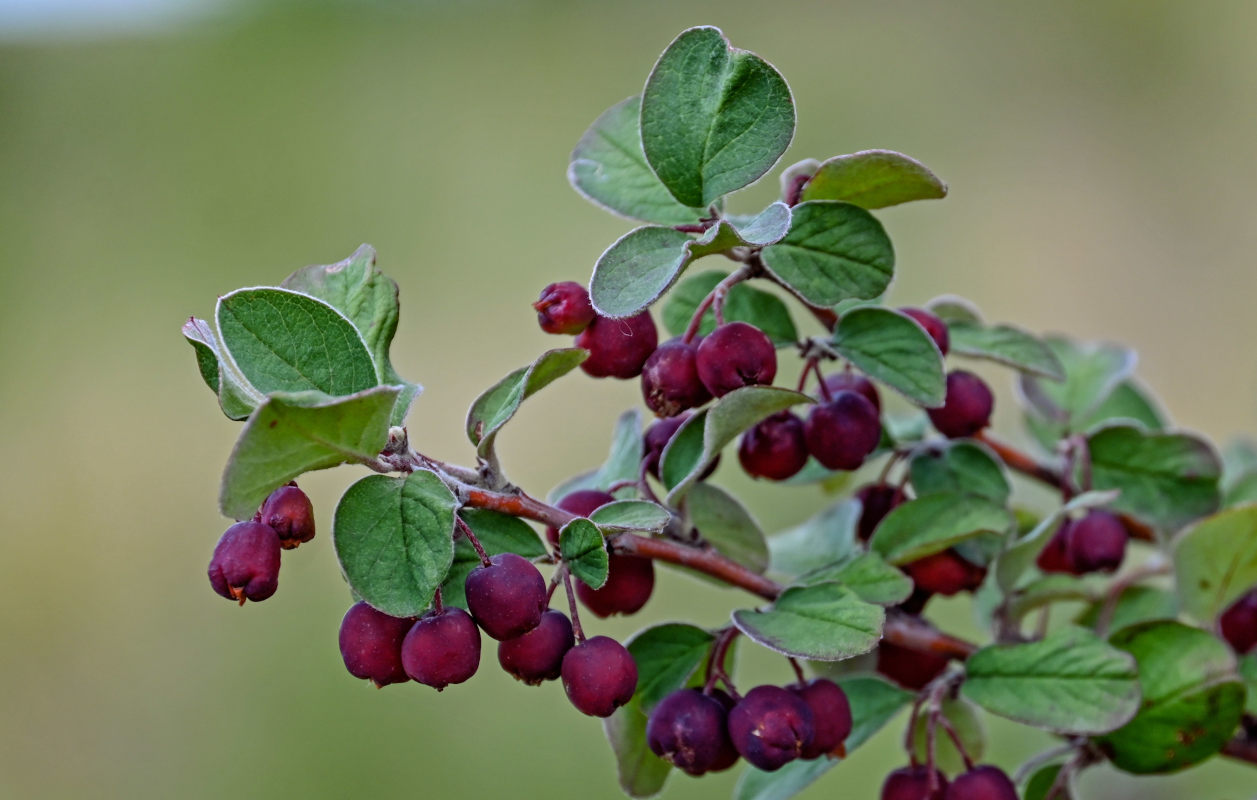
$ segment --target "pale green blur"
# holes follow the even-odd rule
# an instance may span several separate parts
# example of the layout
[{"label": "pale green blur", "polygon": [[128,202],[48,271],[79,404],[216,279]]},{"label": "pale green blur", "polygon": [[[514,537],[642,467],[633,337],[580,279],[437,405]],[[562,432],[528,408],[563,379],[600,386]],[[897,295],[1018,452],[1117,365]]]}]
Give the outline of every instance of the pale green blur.
[{"label": "pale green blur", "polygon": [[[216,295],[246,285],[275,283],[298,266],[341,259],[366,240],[402,288],[403,312],[394,360],[401,374],[428,385],[410,421],[413,439],[435,456],[468,461],[462,415],[477,391],[561,340],[538,332],[528,304],[548,281],[586,278],[597,254],[631,226],[584,203],[564,181],[567,152],[602,109],[638,91],[657,53],[686,25],[712,23],[783,70],[799,103],[799,132],[785,162],[873,147],[897,148],[925,161],[951,183],[951,198],[883,212],[900,260],[893,301],[916,304],[945,291],[975,299],[992,319],[1133,343],[1142,353],[1141,371],[1179,424],[1219,437],[1254,428],[1257,387],[1253,196],[1257,191],[1257,50],[1251,46],[1257,7],[1247,2],[863,2],[430,3],[414,11],[387,4],[297,4],[221,18],[167,35],[0,45],[0,426],[5,458],[0,527],[0,797],[252,798],[257,797],[614,798],[618,790],[599,724],[568,707],[558,686],[522,687],[501,674],[487,645],[481,675],[440,695],[412,684],[376,691],[346,675],[335,647],[338,622],[349,601],[328,544],[335,498],[359,473],[348,468],[307,478],[322,528],[314,543],[286,555],[277,597],[240,610],[210,592],[203,569],[224,523],[215,510],[218,477],[238,427],[221,416],[177,330],[189,314],[210,315]],[[499,437],[509,475],[536,493],[600,460],[614,416],[639,398],[636,384],[592,381],[577,373],[545,391]],[[1239,800],[1257,793],[1257,770],[1218,761],[1171,780],[1129,780],[1099,769],[1087,782],[1089,798]],[[747,597],[667,574],[645,615],[590,627],[616,635],[681,614],[714,626]],[[898,764],[902,720],[803,796],[871,799],[885,772]],[[741,492],[768,529],[796,521],[824,502],[818,491],[750,486],[729,458],[716,480]],[[989,757],[1008,765],[1052,742],[1010,724],[991,723]],[[734,776],[671,780],[668,798],[727,797]],[[786,664],[745,646],[750,677],[786,681]],[[1007,373],[987,370],[1004,390],[999,421],[1017,435]],[[769,184],[734,203],[748,210],[774,192]],[[976,636],[959,605],[947,624]]]}]

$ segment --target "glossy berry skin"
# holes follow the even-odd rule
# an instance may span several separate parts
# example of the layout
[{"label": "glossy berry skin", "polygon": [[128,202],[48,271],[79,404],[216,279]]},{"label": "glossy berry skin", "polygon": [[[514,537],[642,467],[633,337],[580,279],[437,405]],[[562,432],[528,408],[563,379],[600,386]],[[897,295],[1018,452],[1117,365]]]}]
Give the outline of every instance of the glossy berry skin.
[{"label": "glossy berry skin", "polygon": [[950,340],[948,327],[941,319],[932,313],[923,309],[912,307],[899,308],[899,312],[911,318],[922,326],[937,345],[942,355],[946,356],[949,351]]},{"label": "glossy berry skin", "polygon": [[1219,617],[1219,629],[1222,636],[1236,652],[1242,655],[1257,647],[1257,590],[1253,590],[1242,596],[1224,611]]},{"label": "glossy berry skin", "polygon": [[857,490],[854,496],[861,501],[861,514],[857,524],[857,532],[861,540],[867,542],[872,536],[880,522],[896,507],[902,504],[907,498],[903,489],[889,484],[868,484]]},{"label": "glossy berry skin", "polygon": [[810,747],[815,735],[815,724],[812,711],[806,702],[793,692],[780,687],[764,685],[752,688],[728,714],[728,728],[731,741],[742,757],[755,766],[766,771],[773,771],[798,758]]},{"label": "glossy berry skin", "polygon": [[655,579],[652,559],[630,555],[610,554],[607,580],[600,589],[594,590],[583,582],[577,582],[575,589],[577,597],[592,612],[601,619],[617,614],[630,615],[640,610],[652,595]]},{"label": "glossy berry skin", "polygon": [[986,577],[986,569],[969,561],[951,548],[922,558],[904,565],[903,570],[911,578],[918,589],[933,594],[951,596],[963,591],[975,591]]},{"label": "glossy berry skin", "polygon": [[[557,502],[557,507],[570,513],[583,517],[587,517],[600,507],[614,501],[614,496],[609,493],[600,490],[582,489],[570,493]],[[557,546],[559,542],[559,529],[548,525],[545,533],[551,545]]]},{"label": "glossy berry skin", "polygon": [[769,337],[753,325],[738,321],[720,325],[702,341],[698,348],[696,365],[700,379],[713,396],[718,397],[745,386],[771,384],[777,372],[776,350]]},{"label": "glossy berry skin", "polygon": [[744,470],[753,477],[774,480],[784,480],[798,473],[807,462],[808,452],[802,419],[790,411],[782,411],[763,420],[743,434],[738,451],[739,460]]},{"label": "glossy berry skin", "polygon": [[403,641],[401,657],[404,670],[413,680],[440,690],[448,685],[462,683],[474,675],[479,665],[481,646],[480,630],[470,615],[458,607],[446,607],[440,612],[435,612],[421,618],[413,624]]},{"label": "glossy berry skin", "polygon": [[544,681],[557,679],[560,675],[563,657],[575,644],[572,625],[567,616],[558,611],[548,610],[542,616],[536,628],[520,636],[500,642],[498,649],[499,662],[507,673],[529,685],[538,685]]},{"label": "glossy berry skin", "polygon": [[572,281],[551,283],[543,289],[538,300],[532,304],[537,313],[539,326],[547,333],[576,335],[580,333],[595,319],[595,312],[591,304],[588,293],[584,287]]},{"label": "glossy berry skin", "polygon": [[661,345],[647,358],[642,370],[641,385],[644,402],[658,417],[672,417],[686,410],[702,405],[712,398],[710,393],[699,378],[696,363],[697,347],[677,339],[673,339]]},{"label": "glossy berry skin", "polygon": [[356,677],[370,680],[378,687],[409,680],[402,663],[401,653],[403,640],[414,623],[413,619],[391,617],[363,602],[358,602],[349,609],[342,620],[339,633],[339,648],[347,670]]},{"label": "glossy berry skin", "polygon": [[802,699],[813,713],[814,735],[811,743],[802,750],[801,758],[812,759],[834,753],[851,732],[853,724],[852,712],[845,692],[834,682],[824,678],[817,678],[802,686],[793,686],[789,689]]},{"label": "glossy berry skin", "polygon": [[[908,766],[893,771],[884,782],[880,796],[881,800],[946,800],[948,796],[948,781],[940,771],[934,769],[934,791],[930,789],[931,782],[930,771],[926,766]],[[979,800],[976,796],[970,800]]]},{"label": "glossy berry skin", "polygon": [[594,636],[580,643],[567,652],[562,662],[561,677],[565,691],[571,703],[581,712],[594,717],[608,717],[631,699],[636,689],[638,675],[636,665],[627,649],[617,641],[605,636]]},{"label": "glossy berry skin", "polygon": [[292,549],[313,539],[315,535],[315,524],[312,504],[308,496],[293,483],[277,489],[270,494],[259,510],[257,520],[276,530],[282,549]]},{"label": "glossy berry skin", "polygon": [[1090,511],[1086,516],[1070,525],[1066,533],[1065,544],[1068,558],[1077,574],[1115,571],[1120,565],[1124,557],[1129,535],[1120,518],[1108,511]]},{"label": "glossy berry skin", "polygon": [[804,424],[804,433],[809,452],[826,468],[837,470],[853,470],[862,465],[866,457],[875,450],[882,436],[878,412],[867,399],[856,392],[845,391],[834,395],[830,402],[817,405],[812,408]]},{"label": "glossy berry skin", "polygon": [[901,647],[884,640],[878,645],[876,668],[878,672],[906,689],[920,690],[945,671],[948,665],[948,659],[944,657]]},{"label": "glossy berry skin", "polygon": [[235,523],[222,535],[213,552],[208,569],[208,577],[214,591],[225,598],[235,600],[242,606],[246,600],[258,602],[273,596],[277,588],[281,546],[275,530],[262,523],[249,521]]},{"label": "glossy berry skin", "polygon": [[465,584],[467,606],[473,618],[489,636],[500,641],[519,636],[537,627],[547,606],[547,588],[545,580],[535,565],[521,556],[509,552],[491,556],[489,565],[478,566],[468,574]]},{"label": "glossy berry skin", "polygon": [[827,376],[824,380],[824,385],[831,397],[842,391],[854,391],[860,394],[870,401],[880,415],[881,409],[880,395],[873,383],[867,378],[854,372],[848,371],[842,371]]},{"label": "glossy berry skin", "polygon": [[689,774],[696,776],[704,774],[723,762],[731,746],[727,729],[727,712],[720,701],[695,689],[680,689],[666,696],[651,713],[646,730],[647,743],[653,753]]},{"label": "glossy berry skin", "polygon": [[943,407],[927,410],[928,417],[938,432],[949,438],[961,438],[973,436],[989,425],[994,401],[992,392],[984,381],[972,373],[962,370],[954,370],[947,375],[945,401]]},{"label": "glossy berry skin", "polygon": [[654,351],[658,343],[657,329],[648,311],[644,311],[633,317],[619,319],[597,316],[575,340],[575,346],[588,350],[590,354],[580,367],[589,375],[597,378],[608,377],[630,379],[639,376],[647,359]]},{"label": "glossy berry skin", "polygon": [[991,765],[979,765],[954,779],[945,794],[945,800],[1019,800],[1016,788],[1010,778],[999,768]]}]

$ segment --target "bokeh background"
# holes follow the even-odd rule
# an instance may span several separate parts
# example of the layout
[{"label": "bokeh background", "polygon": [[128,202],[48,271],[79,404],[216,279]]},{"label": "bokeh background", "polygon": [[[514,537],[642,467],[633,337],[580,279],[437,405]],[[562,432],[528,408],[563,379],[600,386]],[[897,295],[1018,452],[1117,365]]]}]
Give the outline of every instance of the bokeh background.
[{"label": "bokeh background", "polygon": [[[342,797],[616,797],[613,763],[597,722],[569,709],[558,686],[522,688],[496,669],[491,648],[475,681],[439,694],[411,685],[377,692],[343,672],[335,640],[347,599],[326,534],[338,492],[358,476],[349,468],[309,477],[322,529],[316,542],[286,556],[277,597],[239,610],[210,592],[203,570],[224,523],[215,510],[218,475],[236,434],[201,383],[178,326],[191,314],[210,315],[216,295],[244,285],[275,283],[300,265],[338,260],[366,240],[402,287],[403,313],[394,359],[401,373],[428,386],[411,419],[412,437],[434,456],[467,461],[462,415],[479,390],[555,342],[537,330],[528,304],[548,281],[586,278],[598,253],[630,226],[584,203],[564,182],[568,150],[601,110],[638,90],[656,56],[684,26],[712,23],[777,65],[794,87],[801,124],[785,163],[876,146],[920,157],[952,184],[949,199],[882,211],[900,257],[893,301],[916,304],[945,291],[973,298],[991,319],[1131,343],[1143,354],[1139,370],[1179,425],[1222,439],[1257,427],[1257,269],[1252,197],[1257,193],[1257,4],[1118,0],[1017,4],[1002,2],[594,2],[183,2],[176,0],[0,0],[0,435],[5,463],[0,496],[0,796],[169,798]],[[638,401],[637,386],[576,376],[532,403],[500,438],[507,471],[536,493],[601,460],[614,416]],[[1094,769],[1084,783],[1087,798],[1250,798],[1257,792],[1257,771],[1218,760],[1170,780],[1140,780]],[[594,627],[619,636],[681,610],[712,626],[745,598],[668,572],[646,614]],[[897,763],[902,718],[804,796],[874,798],[882,775]],[[771,493],[725,468],[717,479],[742,495],[769,531],[800,520],[826,501],[815,488]],[[1050,743],[1011,724],[990,722],[988,757],[1010,763]],[[735,775],[671,780],[668,798],[728,797]],[[785,665],[744,647],[748,676],[784,681]],[[1003,392],[999,423],[1018,436],[1007,373],[993,372]],[[771,180],[734,202],[747,211],[774,193]],[[961,606],[944,609],[957,631],[974,633]]]}]

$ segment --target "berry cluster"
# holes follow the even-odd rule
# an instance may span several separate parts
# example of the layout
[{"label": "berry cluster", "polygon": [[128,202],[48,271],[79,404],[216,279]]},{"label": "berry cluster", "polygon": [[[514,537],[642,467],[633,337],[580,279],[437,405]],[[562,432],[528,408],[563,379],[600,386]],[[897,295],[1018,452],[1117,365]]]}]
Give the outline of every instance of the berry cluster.
[{"label": "berry cluster", "polygon": [[208,569],[209,580],[215,592],[242,605],[247,601],[259,602],[272,596],[277,589],[282,549],[292,549],[315,538],[315,526],[312,505],[307,495],[293,483],[277,489],[267,498],[251,521],[238,522],[227,529],[215,547]]},{"label": "berry cluster", "polygon": [[1016,788],[1010,778],[1000,768],[990,765],[972,766],[950,783],[941,771],[921,765],[913,765],[895,770],[886,778],[881,793],[881,800],[1019,800]]}]

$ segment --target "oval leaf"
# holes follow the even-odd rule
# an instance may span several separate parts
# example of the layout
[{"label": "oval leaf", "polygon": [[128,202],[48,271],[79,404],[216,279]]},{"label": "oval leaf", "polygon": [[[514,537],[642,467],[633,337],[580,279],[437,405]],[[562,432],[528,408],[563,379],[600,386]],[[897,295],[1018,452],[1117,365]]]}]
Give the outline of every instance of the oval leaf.
[{"label": "oval leaf", "polygon": [[880,639],[885,613],[881,607],[861,600],[854,592],[835,583],[823,583],[811,586],[787,588],[767,611],[739,610],[733,613],[733,623],[751,639],[762,645],[785,655],[822,661],[839,661],[870,651]]},{"label": "oval leaf", "polygon": [[941,551],[982,534],[1006,534],[1013,526],[1012,516],[1003,506],[976,496],[947,492],[922,496],[894,508],[877,527],[870,542],[870,548],[892,565],[902,565]]},{"label": "oval leaf", "polygon": [[886,150],[870,150],[834,157],[824,161],[803,189],[802,200],[835,200],[848,202],[870,210],[917,200],[939,199],[947,195],[947,185],[919,161],[897,152]]},{"label": "oval leaf", "polygon": [[[787,306],[779,297],[744,283],[738,283],[731,288],[725,298],[724,313],[726,321],[742,321],[757,326],[778,346],[793,344],[798,340],[798,333]],[[717,271],[710,271],[688,276],[677,284],[669,293],[662,307],[662,322],[672,336],[683,336],[695,312],[704,299],[728,273]],[[709,308],[705,313],[699,329],[699,335],[708,335],[715,327],[715,313]]]},{"label": "oval leaf", "polygon": [[937,448],[920,449],[910,462],[911,483],[919,495],[941,492],[967,493],[986,498],[1001,506],[1007,503],[1011,490],[1002,465],[987,446],[973,441],[958,441],[947,443]]},{"label": "oval leaf", "polygon": [[655,503],[642,500],[620,500],[598,508],[589,517],[603,532],[613,532],[633,530],[642,531],[661,531],[672,519],[669,511]]},{"label": "oval leaf", "polygon": [[546,351],[532,364],[514,371],[479,396],[469,409],[466,425],[467,435],[482,458],[492,451],[496,435],[500,428],[514,416],[523,401],[551,383],[574,369],[588,357],[588,352],[579,348]]},{"label": "oval leaf", "polygon": [[913,593],[913,581],[900,570],[888,564],[877,553],[865,552],[804,574],[798,579],[800,584],[809,585],[822,582],[836,582],[850,589],[867,602],[885,606],[893,606],[903,602]]},{"label": "oval leaf", "polygon": [[856,557],[863,549],[856,542],[856,528],[862,509],[858,500],[848,499],[832,505],[796,526],[776,534],[769,539],[772,572],[793,578],[830,561],[844,561]]},{"label": "oval leaf", "polygon": [[626,645],[638,669],[638,683],[634,701],[648,714],[667,695],[685,685],[706,660],[715,637],[707,631],[689,624],[667,623],[647,628],[635,634]]},{"label": "oval leaf", "polygon": [[221,409],[228,418],[234,420],[246,419],[262,400],[262,395],[224,361],[221,344],[208,322],[192,317],[182,328],[182,333],[195,351],[199,372],[207,385],[218,397]]},{"label": "oval leaf", "polygon": [[1025,331],[1009,325],[984,326],[974,323],[952,322],[948,324],[951,353],[989,360],[1055,381],[1065,380],[1064,368],[1054,353],[1044,342]]},{"label": "oval leaf", "polygon": [[899,312],[873,307],[861,307],[843,314],[834,334],[833,347],[844,357],[866,374],[897,391],[916,404],[928,408],[940,407],[945,399],[946,387],[942,356],[935,343],[919,324]]},{"label": "oval leaf", "polygon": [[596,263],[590,288],[591,302],[600,315],[617,318],[633,316],[655,302],[672,284],[692,258],[688,246],[694,241],[689,235],[668,227],[642,226],[629,232],[612,244],[600,257]]},{"label": "oval leaf", "polygon": [[1183,533],[1176,543],[1174,560],[1177,586],[1185,610],[1202,623],[1211,625],[1225,609],[1241,596],[1257,585],[1257,506],[1247,506],[1222,512],[1200,522]]},{"label": "oval leaf", "polygon": [[868,212],[852,204],[829,201],[814,201],[794,206],[790,232],[780,242],[764,248],[761,254],[764,264],[786,287],[810,304],[829,307],[850,299],[870,299],[881,295],[887,288],[893,275],[894,253],[890,240],[881,224]]},{"label": "oval leaf", "polygon": [[1028,405],[1027,411],[1060,426],[1061,434],[1083,430],[1082,421],[1104,402],[1118,385],[1132,374],[1137,361],[1134,350],[1109,343],[1077,343],[1062,337],[1046,337],[1044,341],[1064,369],[1065,381],[1046,381],[1032,374],[1021,373],[1018,386]]},{"label": "oval leaf", "polygon": [[1096,490],[1114,489],[1122,492],[1113,504],[1114,509],[1127,512],[1153,524],[1173,530],[1195,519],[1215,511],[1220,505],[1219,481],[1221,473],[1220,459],[1209,443],[1202,439],[1188,434],[1147,432],[1131,425],[1114,425],[1092,433],[1088,438],[1092,483]]},{"label": "oval leaf", "polygon": [[560,530],[560,551],[562,558],[568,565],[573,575],[581,580],[593,589],[600,589],[607,581],[609,558],[604,538],[595,524],[587,519],[577,517]]},{"label": "oval leaf", "polygon": [[686,497],[685,507],[691,523],[701,535],[704,540],[723,555],[757,573],[762,573],[767,568],[769,557],[767,544],[760,526],[740,502],[721,488],[705,483],[698,483],[693,486]]},{"label": "oval leaf", "polygon": [[789,231],[792,214],[790,207],[782,202],[774,202],[758,215],[735,224],[729,219],[722,219],[710,228],[701,236],[692,242],[689,249],[694,258],[730,251],[735,247],[761,247],[780,241]]}]

